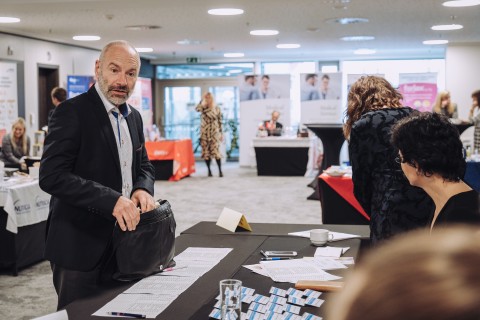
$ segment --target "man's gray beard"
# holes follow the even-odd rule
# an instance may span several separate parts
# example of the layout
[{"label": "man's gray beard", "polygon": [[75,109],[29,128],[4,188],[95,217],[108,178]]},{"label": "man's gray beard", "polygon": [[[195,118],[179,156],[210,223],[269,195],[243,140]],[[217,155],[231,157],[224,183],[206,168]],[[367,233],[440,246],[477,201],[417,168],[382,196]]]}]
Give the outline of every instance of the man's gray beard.
[{"label": "man's gray beard", "polygon": [[109,94],[108,89],[108,84],[104,81],[103,77],[102,72],[99,72],[99,76],[98,80],[99,84],[99,87],[101,91],[110,103],[117,106],[124,104],[129,98],[134,90],[134,87],[128,92],[126,97],[124,98],[114,97]]}]

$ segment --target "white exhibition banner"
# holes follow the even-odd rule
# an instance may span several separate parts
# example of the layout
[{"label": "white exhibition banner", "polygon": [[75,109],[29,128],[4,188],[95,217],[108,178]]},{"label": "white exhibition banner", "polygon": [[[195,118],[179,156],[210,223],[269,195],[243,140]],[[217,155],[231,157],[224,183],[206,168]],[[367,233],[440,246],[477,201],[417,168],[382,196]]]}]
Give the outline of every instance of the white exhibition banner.
[{"label": "white exhibition banner", "polygon": [[437,87],[437,73],[399,73],[399,90],[403,96],[403,105],[408,106],[419,111],[423,112],[427,111],[431,112],[436,98],[438,88]]},{"label": "white exhibition banner", "polygon": [[240,166],[256,166],[255,152],[253,146],[253,140],[256,136],[260,125],[265,121],[271,119],[271,115],[273,111],[278,111],[280,115],[278,122],[282,124],[284,129],[290,126],[290,75],[249,75],[245,76],[239,76],[240,100],[240,131],[239,162]]},{"label": "white exhibition banner", "polygon": [[341,103],[342,73],[326,73],[322,74],[301,74],[301,113],[300,120],[302,124],[314,123],[325,124],[334,124],[342,122],[342,107]]},{"label": "white exhibition banner", "polygon": [[[18,106],[17,83],[17,67],[16,63],[6,62],[0,62],[0,135],[4,134],[9,131],[12,124],[18,116]],[[1,139],[0,141],[0,147],[1,145]]]}]

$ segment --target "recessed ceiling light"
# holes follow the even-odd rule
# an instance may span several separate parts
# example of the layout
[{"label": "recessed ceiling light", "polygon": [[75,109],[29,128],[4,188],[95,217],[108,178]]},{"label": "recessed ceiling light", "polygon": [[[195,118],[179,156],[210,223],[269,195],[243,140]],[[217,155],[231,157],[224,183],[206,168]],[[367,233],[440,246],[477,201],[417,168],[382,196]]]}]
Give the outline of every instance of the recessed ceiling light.
[{"label": "recessed ceiling light", "polygon": [[427,40],[422,42],[424,43],[422,44],[429,45],[438,45],[447,44],[448,42],[448,40]]},{"label": "recessed ceiling light", "polygon": [[224,53],[224,57],[231,58],[235,58],[244,57],[244,53]]},{"label": "recessed ceiling light", "polygon": [[334,18],[326,20],[327,23],[336,23],[344,25],[351,24],[361,23],[365,23],[369,22],[369,19],[364,18],[346,17],[344,18]]},{"label": "recessed ceiling light", "polygon": [[295,49],[300,47],[302,45],[298,44],[294,44],[293,43],[289,44],[278,44],[277,43],[276,48],[283,49]]},{"label": "recessed ceiling light", "polygon": [[239,15],[244,13],[244,10],[235,8],[218,8],[216,9],[212,9],[208,10],[208,13],[212,15]]},{"label": "recessed ceiling light", "polygon": [[354,54],[360,55],[364,55],[375,54],[376,52],[376,50],[372,49],[364,48],[360,48],[362,49],[358,49],[354,51]]},{"label": "recessed ceiling light", "polygon": [[251,32],[250,30],[250,35],[261,36],[268,36],[280,34],[278,30],[252,30]]},{"label": "recessed ceiling light", "polygon": [[463,25],[455,24],[451,24],[447,25],[436,25],[431,27],[432,30],[440,31],[457,30],[458,30],[463,28]]},{"label": "recessed ceiling light", "polygon": [[89,35],[78,35],[80,36],[75,36],[74,35],[73,40],[82,41],[97,41],[101,39],[99,36]]},{"label": "recessed ceiling light", "polygon": [[0,17],[0,23],[16,23],[20,22],[20,19],[19,18],[11,17]]},{"label": "recessed ceiling light", "polygon": [[376,38],[373,36],[345,36],[341,38],[339,38],[343,41],[368,41],[373,40]]},{"label": "recessed ceiling light", "polygon": [[153,48],[135,48],[137,52],[142,53],[144,53],[153,52]]},{"label": "recessed ceiling light", "polygon": [[450,7],[464,7],[480,5],[480,0],[457,0],[453,1],[447,1],[443,3],[443,6]]},{"label": "recessed ceiling light", "polygon": [[199,40],[188,39],[185,39],[177,41],[177,44],[184,45],[199,45],[203,44],[208,43],[207,41]]}]

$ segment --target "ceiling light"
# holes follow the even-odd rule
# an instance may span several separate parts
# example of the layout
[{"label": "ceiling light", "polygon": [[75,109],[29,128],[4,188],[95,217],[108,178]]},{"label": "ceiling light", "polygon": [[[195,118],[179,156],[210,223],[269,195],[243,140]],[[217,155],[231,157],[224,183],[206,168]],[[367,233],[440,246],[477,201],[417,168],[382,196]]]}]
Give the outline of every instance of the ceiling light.
[{"label": "ceiling light", "polygon": [[268,36],[280,34],[278,30],[252,30],[251,32],[250,30],[250,35],[261,36]]},{"label": "ceiling light", "polygon": [[153,52],[153,48],[135,48],[138,53],[144,53]]},{"label": "ceiling light", "polygon": [[212,15],[239,15],[244,13],[244,10],[240,9],[232,8],[219,8],[215,9],[212,9],[208,10],[208,13]]},{"label": "ceiling light", "polygon": [[436,25],[431,27],[432,30],[440,31],[457,30],[458,30],[463,28],[463,25],[455,24],[451,24],[447,25]]},{"label": "ceiling light", "polygon": [[373,36],[345,36],[341,38],[340,39],[340,40],[345,41],[368,41],[373,40],[376,38]]},{"label": "ceiling light", "polygon": [[427,40],[422,42],[424,43],[422,44],[429,45],[436,45],[447,44],[448,42],[448,40]]},{"label": "ceiling light", "polygon": [[326,20],[327,23],[336,23],[344,25],[351,24],[361,23],[365,23],[369,22],[369,20],[365,18],[358,18],[346,17],[344,18],[334,18]]},{"label": "ceiling light", "polygon": [[209,69],[223,69],[226,67],[222,65],[216,65],[214,66],[209,66]]},{"label": "ceiling light", "polygon": [[224,57],[231,58],[235,58],[244,57],[244,53],[224,53]]},{"label": "ceiling light", "polygon": [[277,43],[276,48],[281,49],[295,49],[300,47],[300,44],[296,44],[290,43],[292,44],[278,44]]},{"label": "ceiling light", "polygon": [[443,3],[443,6],[450,7],[464,7],[480,5],[480,0],[457,0],[453,1],[447,1]]},{"label": "ceiling light", "polygon": [[0,23],[16,23],[20,22],[20,19],[19,18],[11,17],[0,17]]},{"label": "ceiling light", "polygon": [[358,49],[354,51],[354,54],[360,55],[364,55],[375,54],[376,52],[376,50],[372,49],[364,48],[360,48],[362,49]]},{"label": "ceiling light", "polygon": [[82,41],[97,41],[101,39],[99,36],[89,35],[78,35],[80,36],[75,36],[74,35],[73,40]]}]

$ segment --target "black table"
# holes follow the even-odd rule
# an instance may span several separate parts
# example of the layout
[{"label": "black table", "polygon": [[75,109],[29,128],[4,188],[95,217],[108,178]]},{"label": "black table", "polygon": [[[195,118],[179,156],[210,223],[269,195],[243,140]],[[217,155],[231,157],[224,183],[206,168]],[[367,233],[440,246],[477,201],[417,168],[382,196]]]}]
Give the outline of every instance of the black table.
[{"label": "black table", "polygon": [[459,134],[462,134],[465,130],[471,126],[473,125],[470,123],[461,123],[459,124],[455,124],[455,126],[459,132]]},{"label": "black table", "polygon": [[[232,278],[242,280],[243,285],[255,289],[257,293],[267,295],[270,287],[274,286],[285,289],[295,286],[290,283],[275,283],[269,278],[254,273],[242,267],[243,264],[257,264],[261,257],[260,250],[280,249],[285,250],[297,250],[299,257],[308,256],[313,256],[316,248],[310,244],[309,239],[304,238],[287,236],[285,232],[302,231],[323,225],[315,225],[251,224],[255,232],[249,233],[233,233],[216,226],[214,222],[203,222],[187,230],[176,239],[176,250],[179,253],[190,246],[219,247],[231,248],[235,249],[211,270],[200,278],[190,287],[175,299],[156,319],[207,319],[216,301],[215,298],[218,294],[218,284],[221,279]],[[81,319],[99,319],[91,315],[112,299],[127,289],[132,284],[120,284],[93,297],[79,300],[67,306],[66,310],[70,320]],[[334,246],[348,246],[351,248],[345,255],[357,258],[360,250],[361,242],[360,238],[335,242]],[[319,315],[324,315],[324,306],[319,308],[309,307],[302,307],[302,311],[308,312]],[[361,230],[359,226],[353,226],[351,230],[346,226],[342,226],[341,230],[352,233]],[[330,271],[342,277],[349,269]],[[321,299],[328,299],[330,294],[323,294]],[[242,310],[246,313],[246,305],[242,303]],[[333,226],[322,226],[335,231]],[[112,317],[103,317],[107,319],[119,319]]]},{"label": "black table", "polygon": [[306,127],[311,130],[319,137],[322,142],[323,146],[323,153],[324,155],[322,165],[322,171],[333,165],[339,165],[339,157],[341,148],[345,140],[343,134],[343,124],[305,124]]}]

